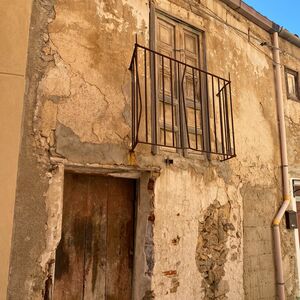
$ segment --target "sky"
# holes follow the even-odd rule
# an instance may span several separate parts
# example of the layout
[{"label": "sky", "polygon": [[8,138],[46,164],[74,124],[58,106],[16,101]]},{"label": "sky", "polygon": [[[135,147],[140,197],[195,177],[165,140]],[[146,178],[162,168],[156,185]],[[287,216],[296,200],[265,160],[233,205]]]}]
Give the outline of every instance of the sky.
[{"label": "sky", "polygon": [[291,32],[300,36],[300,0],[242,0],[246,3],[251,6],[263,15],[267,17],[278,25],[282,26]]}]

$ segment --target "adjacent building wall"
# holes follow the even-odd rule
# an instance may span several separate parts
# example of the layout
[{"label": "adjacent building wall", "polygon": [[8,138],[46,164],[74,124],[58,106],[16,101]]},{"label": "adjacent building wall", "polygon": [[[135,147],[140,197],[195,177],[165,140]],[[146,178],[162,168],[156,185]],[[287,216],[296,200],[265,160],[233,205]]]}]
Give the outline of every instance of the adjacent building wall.
[{"label": "adjacent building wall", "polygon": [[[289,68],[297,72],[298,72],[298,85],[299,83],[300,61],[300,52],[299,48],[280,38],[279,45],[282,51],[281,59],[282,69],[282,73],[284,84],[283,93],[284,91],[285,109],[285,117],[287,136],[287,144],[289,164],[289,170],[290,178],[300,178],[300,151],[299,153],[300,137],[299,133],[300,127],[300,102],[295,100],[287,99],[287,90],[285,76],[285,68]],[[284,254],[283,260],[285,263],[285,273],[288,274],[296,268],[296,261],[292,261],[290,264],[286,264],[289,255],[292,250],[295,251],[295,241],[290,236],[288,237],[283,233],[283,238],[286,242],[283,248]],[[300,298],[300,290],[298,288],[296,296]],[[296,280],[296,283],[299,288],[299,280]],[[292,209],[292,203],[289,208]],[[287,279],[289,281],[288,276]]]},{"label": "adjacent building wall", "polygon": [[[204,156],[185,158],[178,153],[161,151],[153,157],[148,146],[138,146],[134,154],[129,154],[130,134],[130,76],[128,69],[136,34],[140,44],[149,45],[149,2],[142,0],[87,0],[69,1],[35,0],[33,8],[27,75],[28,90],[25,100],[25,119],[19,167],[8,299],[39,299],[43,297],[53,258],[49,253],[49,240],[60,232],[51,213],[58,205],[48,194],[54,188],[58,171],[57,160],[67,165],[73,164],[88,168],[92,166],[99,169],[120,168],[144,169],[159,168],[160,172],[148,184],[153,211],[145,222],[149,236],[145,236],[144,287],[142,299],[241,299],[275,299],[275,281],[272,249],[271,222],[281,200],[280,158],[272,54],[271,48],[260,46],[260,41],[271,43],[270,35],[219,1],[158,0],[155,6],[205,32],[207,69],[211,72],[227,78],[231,73],[237,157],[225,162],[209,160]],[[287,294],[290,300],[295,296],[295,256],[293,250],[293,234],[282,227],[285,273],[287,279]],[[296,135],[291,135],[290,151],[297,151]],[[168,167],[164,162],[165,157],[173,158],[174,164]],[[295,102],[293,109],[300,113],[300,109]],[[140,278],[135,274],[138,286]]]},{"label": "adjacent building wall", "polygon": [[0,200],[1,204],[0,217],[0,288],[0,299],[5,299],[8,280],[8,272],[14,207],[19,149],[20,141],[20,134],[22,114],[25,83],[25,74],[28,45],[28,37],[31,12],[31,0],[23,1],[18,1],[4,0],[0,2],[0,26],[1,30],[0,57],[0,139]]}]

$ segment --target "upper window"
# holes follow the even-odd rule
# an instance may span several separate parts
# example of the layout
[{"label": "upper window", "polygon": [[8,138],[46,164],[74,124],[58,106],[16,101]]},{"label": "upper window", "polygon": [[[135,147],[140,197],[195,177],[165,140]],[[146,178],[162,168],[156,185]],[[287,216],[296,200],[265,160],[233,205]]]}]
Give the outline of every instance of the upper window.
[{"label": "upper window", "polygon": [[235,147],[230,79],[226,79],[205,71],[204,39],[203,32],[194,27],[158,11],[151,19],[151,28],[150,49],[136,43],[130,66],[132,81],[132,151],[139,143],[151,144],[154,155],[161,147],[163,151],[171,149],[184,155],[189,154],[205,153],[209,155],[214,154],[222,160],[230,159],[235,156]]},{"label": "upper window", "polygon": [[[163,65],[160,58],[158,64],[159,76],[158,80],[159,88],[157,95],[159,100],[158,111],[159,116],[157,125],[161,128],[158,132],[158,139],[161,144],[171,144],[173,139],[182,145],[187,148],[187,138],[181,134],[181,140],[180,140],[180,124],[185,126],[181,130],[186,132],[189,135],[191,147],[195,148],[197,144],[204,143],[202,130],[200,120],[200,114],[202,114],[200,106],[200,97],[197,97],[195,89],[199,90],[197,72],[191,68],[184,70],[184,63],[199,69],[202,64],[201,53],[202,37],[201,32],[194,29],[187,25],[178,22],[160,14],[156,15],[156,37],[155,42],[157,51],[162,54],[179,61],[183,62],[183,64],[176,66],[166,59]],[[180,121],[180,102],[179,98],[182,97],[183,89],[185,98],[185,111],[187,115],[187,121],[186,123],[182,113]],[[175,71],[179,69],[179,73]],[[183,83],[183,88],[180,87]]]},{"label": "upper window", "polygon": [[287,96],[289,99],[298,100],[299,100],[299,87],[298,76],[298,72],[294,71],[290,69],[286,68],[285,71],[286,82]]}]

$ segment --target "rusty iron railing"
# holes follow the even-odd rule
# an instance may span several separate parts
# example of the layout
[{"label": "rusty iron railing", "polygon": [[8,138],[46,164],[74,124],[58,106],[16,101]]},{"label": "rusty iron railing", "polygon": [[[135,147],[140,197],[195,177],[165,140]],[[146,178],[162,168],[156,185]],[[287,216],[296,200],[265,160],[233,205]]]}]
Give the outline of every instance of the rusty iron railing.
[{"label": "rusty iron railing", "polygon": [[199,153],[215,154],[222,160],[226,160],[236,156],[232,105],[231,84],[230,80],[225,79],[173,58],[140,45],[136,43],[129,69],[131,73],[132,113],[132,151],[139,143],[152,145],[152,151],[156,152],[158,147],[174,148],[185,153]]}]

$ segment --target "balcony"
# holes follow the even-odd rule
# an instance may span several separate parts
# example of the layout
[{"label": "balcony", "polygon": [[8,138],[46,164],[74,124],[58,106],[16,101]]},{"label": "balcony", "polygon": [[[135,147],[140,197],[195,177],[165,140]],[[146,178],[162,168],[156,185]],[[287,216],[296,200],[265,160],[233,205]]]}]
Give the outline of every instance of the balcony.
[{"label": "balcony", "polygon": [[235,146],[231,88],[230,80],[225,79],[142,46],[136,43],[129,69],[131,73],[132,117],[132,152],[139,143],[152,145],[152,152],[156,153],[161,148],[165,149],[170,148],[185,155],[189,154],[206,153],[209,157],[213,155],[222,161],[235,157]]}]

